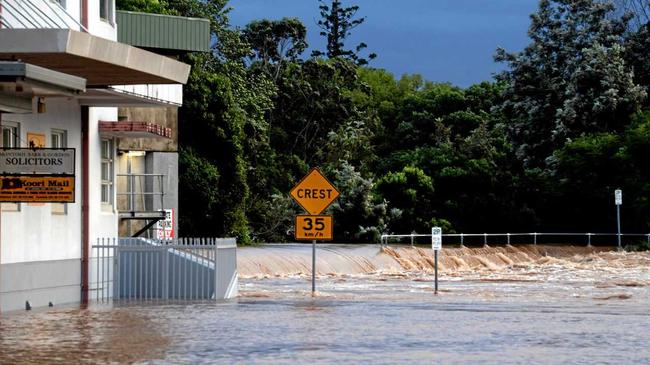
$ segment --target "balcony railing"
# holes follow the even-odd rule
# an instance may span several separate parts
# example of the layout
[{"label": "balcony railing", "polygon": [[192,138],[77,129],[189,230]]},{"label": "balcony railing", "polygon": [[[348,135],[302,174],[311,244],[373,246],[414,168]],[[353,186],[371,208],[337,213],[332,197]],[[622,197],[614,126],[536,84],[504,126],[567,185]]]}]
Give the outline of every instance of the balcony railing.
[{"label": "balcony railing", "polygon": [[152,215],[156,216],[161,214],[164,219],[164,181],[165,175],[159,174],[132,173],[130,174],[117,174],[118,184],[117,199],[118,197],[118,210],[122,218],[145,219]]},{"label": "balcony railing", "polygon": [[79,21],[70,14],[60,5],[58,1],[50,0],[0,0],[0,25],[2,28],[17,29],[69,29],[88,32]]}]

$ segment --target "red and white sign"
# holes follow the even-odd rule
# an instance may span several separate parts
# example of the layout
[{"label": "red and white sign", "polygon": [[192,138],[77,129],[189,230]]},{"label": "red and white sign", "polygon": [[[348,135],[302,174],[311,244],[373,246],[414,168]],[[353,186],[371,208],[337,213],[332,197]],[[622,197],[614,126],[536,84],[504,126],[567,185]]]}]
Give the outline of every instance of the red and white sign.
[{"label": "red and white sign", "polygon": [[155,227],[156,233],[156,238],[158,239],[167,240],[175,238],[174,225],[174,213],[173,209],[165,209],[166,218],[157,222]]}]

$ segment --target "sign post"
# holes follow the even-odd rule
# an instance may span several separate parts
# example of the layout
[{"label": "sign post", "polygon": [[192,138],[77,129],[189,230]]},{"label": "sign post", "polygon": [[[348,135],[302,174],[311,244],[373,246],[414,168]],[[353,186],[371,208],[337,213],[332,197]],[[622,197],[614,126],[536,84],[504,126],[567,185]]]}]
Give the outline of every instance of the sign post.
[{"label": "sign post", "polygon": [[434,294],[437,295],[438,293],[438,253],[442,247],[442,231],[440,227],[433,227],[431,235],[432,239],[432,249],[434,252],[434,266],[435,278]]},{"label": "sign post", "polygon": [[320,214],[337,199],[340,194],[336,188],[331,184],[318,168],[313,168],[290,192],[291,197],[310,215],[297,215],[295,218],[295,236],[296,240],[312,240],[312,295],[314,295],[316,290],[315,280],[316,266],[316,240],[324,241],[333,239],[333,217]]},{"label": "sign post", "polygon": [[622,250],[621,235],[621,226],[620,211],[620,207],[622,204],[622,191],[621,189],[617,189],[616,191],[615,189],[615,202],[617,210],[617,232],[618,250],[620,251]]}]

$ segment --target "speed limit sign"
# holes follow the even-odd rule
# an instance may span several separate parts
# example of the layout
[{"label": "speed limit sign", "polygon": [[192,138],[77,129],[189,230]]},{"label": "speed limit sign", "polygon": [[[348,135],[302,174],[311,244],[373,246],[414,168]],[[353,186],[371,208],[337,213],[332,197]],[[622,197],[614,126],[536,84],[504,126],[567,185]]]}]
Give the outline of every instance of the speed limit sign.
[{"label": "speed limit sign", "polygon": [[314,216],[310,215],[297,215],[295,219],[295,236],[296,240],[333,240],[333,219],[331,215],[318,215]]}]

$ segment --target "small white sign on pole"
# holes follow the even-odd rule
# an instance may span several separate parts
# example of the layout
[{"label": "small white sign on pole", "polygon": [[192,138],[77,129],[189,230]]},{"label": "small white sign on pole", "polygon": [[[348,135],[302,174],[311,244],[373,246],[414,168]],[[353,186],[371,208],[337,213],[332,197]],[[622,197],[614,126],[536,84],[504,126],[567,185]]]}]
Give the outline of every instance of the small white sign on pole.
[{"label": "small white sign on pole", "polygon": [[432,249],[435,251],[440,251],[442,247],[442,229],[439,227],[433,227],[431,232],[433,233],[431,234],[432,240]]},{"label": "small white sign on pole", "polygon": [[615,191],[615,204],[618,205],[622,205],[622,190],[618,189],[616,190]]},{"label": "small white sign on pole", "polygon": [[155,227],[156,231],[156,238],[163,240],[169,240],[175,238],[174,225],[174,213],[173,209],[165,209],[166,218],[157,222]]}]

